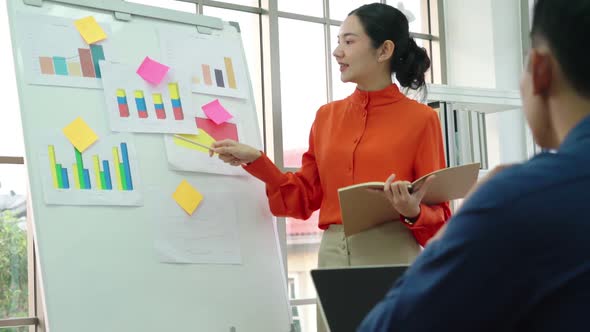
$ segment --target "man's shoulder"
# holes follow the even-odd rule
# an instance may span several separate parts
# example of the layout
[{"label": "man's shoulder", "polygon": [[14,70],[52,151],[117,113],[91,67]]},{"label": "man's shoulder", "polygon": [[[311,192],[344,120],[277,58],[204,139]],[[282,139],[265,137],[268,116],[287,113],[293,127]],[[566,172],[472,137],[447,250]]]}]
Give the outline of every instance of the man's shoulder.
[{"label": "man's shoulder", "polygon": [[480,187],[465,204],[465,208],[502,208],[519,204],[527,204],[538,201],[540,197],[546,197],[559,191],[566,186],[571,190],[583,190],[590,183],[590,167],[581,167],[580,160],[571,156],[551,153],[543,153],[522,164],[510,167],[500,172]]}]

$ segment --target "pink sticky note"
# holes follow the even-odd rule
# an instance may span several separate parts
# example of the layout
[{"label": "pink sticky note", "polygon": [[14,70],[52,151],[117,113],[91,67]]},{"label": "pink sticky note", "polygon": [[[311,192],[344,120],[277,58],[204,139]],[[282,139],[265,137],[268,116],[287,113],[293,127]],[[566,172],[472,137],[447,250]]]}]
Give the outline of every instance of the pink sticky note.
[{"label": "pink sticky note", "polygon": [[155,85],[159,84],[165,76],[169,69],[169,67],[158,62],[146,56],[139,68],[137,70],[137,74],[142,77],[146,81]]},{"label": "pink sticky note", "polygon": [[227,121],[233,117],[220,103],[218,99],[202,106],[202,109],[208,118],[210,119],[218,125],[223,123]]}]

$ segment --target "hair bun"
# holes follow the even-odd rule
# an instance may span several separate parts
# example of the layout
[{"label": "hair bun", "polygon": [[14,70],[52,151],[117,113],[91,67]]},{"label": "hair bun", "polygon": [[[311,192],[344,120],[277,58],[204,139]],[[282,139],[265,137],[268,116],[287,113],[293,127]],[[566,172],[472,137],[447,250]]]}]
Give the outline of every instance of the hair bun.
[{"label": "hair bun", "polygon": [[402,87],[408,87],[412,89],[417,89],[421,87],[425,84],[425,73],[430,68],[431,62],[425,48],[418,46],[413,38],[409,37],[407,51],[395,60],[395,66],[394,70],[398,81]]}]

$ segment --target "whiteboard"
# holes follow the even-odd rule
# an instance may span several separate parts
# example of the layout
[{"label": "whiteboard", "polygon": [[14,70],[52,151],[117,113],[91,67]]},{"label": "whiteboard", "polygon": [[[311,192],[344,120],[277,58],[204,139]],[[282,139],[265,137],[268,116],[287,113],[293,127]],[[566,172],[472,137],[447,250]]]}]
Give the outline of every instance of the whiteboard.
[{"label": "whiteboard", "polygon": [[[40,54],[31,55],[31,40],[21,23],[39,15],[60,20],[72,20],[91,15],[102,25],[108,26],[108,43],[104,44],[105,60],[137,65],[146,56],[162,60],[159,31],[166,29],[207,34],[210,39],[238,43],[241,51],[239,61],[246,62],[240,35],[235,26],[217,19],[113,0],[89,0],[67,1],[9,0],[9,14],[26,150],[26,162],[29,173],[37,254],[46,308],[46,327],[53,332],[91,331],[290,331],[290,316],[285,275],[278,244],[276,228],[269,210],[262,182],[244,174],[230,175],[180,170],[168,164],[164,133],[112,133],[106,110],[105,97],[100,80],[86,80],[63,77],[62,84],[54,84],[54,79],[32,81]],[[48,137],[61,134],[61,129],[79,115],[99,136],[126,135],[125,140],[133,150],[134,191],[133,206],[57,204],[47,204],[44,188],[53,183],[47,180]],[[156,252],[158,236],[167,225],[162,223],[172,216],[181,217],[170,197],[178,184],[185,179],[204,195],[203,205],[210,201],[231,212],[219,216],[236,216],[231,230],[239,260],[229,259],[226,263],[202,264],[162,263]],[[240,140],[259,147],[261,143],[250,78],[241,89],[238,103],[230,96],[219,96],[219,100],[229,105],[240,105]],[[183,100],[185,109],[200,110],[202,95],[191,93],[190,101]],[[117,136],[107,143],[117,148]],[[108,144],[102,139],[97,144]]]}]

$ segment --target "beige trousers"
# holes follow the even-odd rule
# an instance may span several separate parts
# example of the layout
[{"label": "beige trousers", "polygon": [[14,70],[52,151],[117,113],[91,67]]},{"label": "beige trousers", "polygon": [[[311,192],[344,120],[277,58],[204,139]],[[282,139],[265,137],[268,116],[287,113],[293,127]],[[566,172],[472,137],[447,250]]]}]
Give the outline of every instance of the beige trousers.
[{"label": "beige trousers", "polygon": [[[348,237],[345,236],[342,225],[332,225],[324,231],[319,250],[318,259],[318,268],[332,268],[354,266],[376,265],[409,264],[413,262],[420,252],[420,248],[412,234],[401,222],[391,222]],[[317,319],[318,332],[328,332],[328,328],[318,302]]]}]

